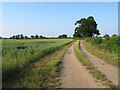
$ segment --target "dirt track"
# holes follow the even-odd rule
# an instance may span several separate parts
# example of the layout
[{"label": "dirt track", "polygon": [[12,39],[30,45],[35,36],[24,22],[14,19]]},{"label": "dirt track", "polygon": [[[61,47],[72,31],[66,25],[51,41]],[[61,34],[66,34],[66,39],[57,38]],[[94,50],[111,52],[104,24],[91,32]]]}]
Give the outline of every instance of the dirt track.
[{"label": "dirt track", "polygon": [[63,61],[63,65],[61,77],[61,80],[62,86],[60,87],[65,88],[105,88],[105,86],[104,86],[100,83],[99,82],[95,82],[95,78],[92,77],[92,76],[80,62],[77,58],[73,50],[73,45],[71,45],[67,50],[64,56]]},{"label": "dirt track", "polygon": [[113,82],[113,84],[118,85],[118,68],[112,65],[107,63],[103,60],[98,58],[90,53],[83,47],[82,42],[80,42],[80,48],[82,52],[85,56],[91,63],[94,67],[98,67],[96,68],[105,75],[107,79]]}]

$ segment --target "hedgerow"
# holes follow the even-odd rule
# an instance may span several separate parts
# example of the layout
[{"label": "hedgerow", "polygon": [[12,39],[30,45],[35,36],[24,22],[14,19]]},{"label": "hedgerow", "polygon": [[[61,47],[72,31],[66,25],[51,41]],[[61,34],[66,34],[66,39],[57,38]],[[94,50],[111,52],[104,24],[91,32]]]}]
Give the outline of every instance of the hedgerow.
[{"label": "hedgerow", "polygon": [[120,36],[113,36],[109,38],[103,37],[105,38],[99,37],[93,37],[85,38],[85,41],[90,43],[93,44],[97,45],[100,49],[104,49],[109,51],[111,53],[118,53],[119,49],[119,42]]}]

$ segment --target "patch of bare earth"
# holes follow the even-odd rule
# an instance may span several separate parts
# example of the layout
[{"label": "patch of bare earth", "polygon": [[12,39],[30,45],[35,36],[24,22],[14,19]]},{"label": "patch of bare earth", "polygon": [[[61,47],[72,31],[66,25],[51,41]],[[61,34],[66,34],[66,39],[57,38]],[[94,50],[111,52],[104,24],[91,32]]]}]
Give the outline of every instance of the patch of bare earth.
[{"label": "patch of bare earth", "polygon": [[67,50],[64,56],[63,61],[63,67],[61,73],[62,73],[61,76],[61,81],[62,85],[61,88],[104,88],[107,86],[103,86],[101,83],[97,82],[94,82],[97,80],[93,77],[92,76],[80,62],[77,58],[74,52],[73,47],[74,44],[70,46]]},{"label": "patch of bare earth", "polygon": [[88,52],[83,46],[81,40],[80,42],[80,49],[85,56],[94,67],[95,67],[106,76],[107,79],[113,82],[114,85],[118,85],[118,68],[110,64],[109,64],[103,60],[98,58],[98,57],[95,56]]}]

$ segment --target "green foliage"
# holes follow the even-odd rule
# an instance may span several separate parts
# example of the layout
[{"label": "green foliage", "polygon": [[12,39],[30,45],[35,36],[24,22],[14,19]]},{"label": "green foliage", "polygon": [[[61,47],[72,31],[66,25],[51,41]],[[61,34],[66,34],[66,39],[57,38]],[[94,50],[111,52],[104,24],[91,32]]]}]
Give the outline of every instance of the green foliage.
[{"label": "green foliage", "polygon": [[118,42],[119,44],[118,36],[115,35],[111,37],[108,37],[110,36],[106,34],[103,38],[101,37],[87,38],[85,38],[85,41],[90,42],[92,44],[96,44],[100,49],[104,49],[110,52],[111,54],[111,52],[118,53],[119,49],[117,48],[119,47]]},{"label": "green foliage", "polygon": [[106,43],[110,38],[111,37],[107,34],[106,34],[103,36],[102,43]]},{"label": "green foliage", "polygon": [[61,36],[60,34],[58,38],[67,38],[67,35],[66,34],[62,34]]},{"label": "green foliage", "polygon": [[88,38],[84,39],[88,42],[91,42],[93,44],[101,44],[102,38],[103,37],[90,37],[92,38]]},{"label": "green foliage", "polygon": [[95,35],[96,33],[96,35],[100,35],[99,30],[97,28],[97,24],[93,17],[91,16],[90,15],[87,19],[85,18],[81,18],[81,20],[76,21],[75,25],[77,25],[78,23],[78,25],[75,29],[74,35],[72,36],[77,37],[91,37]]},{"label": "green foliage", "polygon": [[107,34],[106,34],[102,37],[105,38],[109,38],[111,37]]},{"label": "green foliage", "polygon": [[108,50],[110,51],[108,52],[114,52],[118,53],[118,36],[113,36],[115,37],[111,37],[105,44],[105,48]]},{"label": "green foliage", "polygon": [[110,37],[116,37],[118,35],[115,34]]},{"label": "green foliage", "polygon": [[78,32],[77,30],[73,35],[73,37],[82,37]]},{"label": "green foliage", "polygon": [[86,49],[92,54],[98,57],[99,58],[100,58],[113,65],[118,67],[119,63],[117,62],[119,61],[118,58],[118,53],[111,53],[107,50],[103,49],[105,48],[104,45],[105,44],[92,44],[89,42],[87,42],[83,40],[82,43],[83,41],[83,45],[85,49]]}]

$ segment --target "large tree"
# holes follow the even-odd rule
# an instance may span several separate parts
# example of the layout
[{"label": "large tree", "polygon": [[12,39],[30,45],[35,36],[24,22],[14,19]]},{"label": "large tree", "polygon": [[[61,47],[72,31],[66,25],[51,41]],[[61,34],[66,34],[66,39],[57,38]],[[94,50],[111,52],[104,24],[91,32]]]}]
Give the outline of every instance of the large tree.
[{"label": "large tree", "polygon": [[85,18],[81,18],[80,20],[76,21],[75,25],[77,25],[77,27],[75,29],[74,35],[72,36],[77,37],[93,37],[95,35],[100,35],[99,30],[97,28],[97,24],[93,17],[91,16],[90,15],[87,19]]}]

